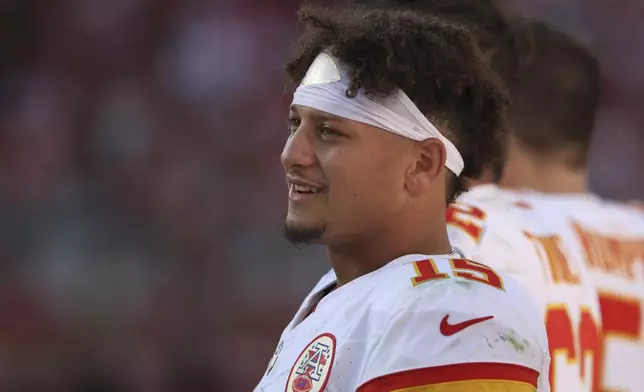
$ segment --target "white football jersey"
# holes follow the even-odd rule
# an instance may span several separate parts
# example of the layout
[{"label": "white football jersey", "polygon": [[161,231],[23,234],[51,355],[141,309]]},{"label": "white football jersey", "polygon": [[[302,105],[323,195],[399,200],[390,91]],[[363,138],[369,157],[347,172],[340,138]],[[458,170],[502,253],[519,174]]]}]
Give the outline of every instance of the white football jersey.
[{"label": "white football jersey", "polygon": [[601,321],[596,291],[585,263],[585,257],[579,241],[565,217],[566,211],[558,211],[558,215],[547,209],[542,209],[521,193],[501,189],[493,185],[483,185],[474,188],[459,199],[447,212],[448,231],[453,247],[464,256],[488,265],[500,273],[514,277],[528,292],[540,308],[547,327],[551,358],[550,383],[552,392],[591,392],[596,390],[601,356]]},{"label": "white football jersey", "polygon": [[604,201],[590,194],[566,195],[550,195],[523,191],[519,196],[532,206],[535,214],[560,227],[560,236],[577,253],[581,253],[591,279],[597,290],[603,330],[602,357],[598,367],[598,391],[644,392],[644,214],[632,206]]},{"label": "white football jersey", "polygon": [[266,372],[255,392],[367,392],[452,390],[502,392],[549,391],[548,380],[549,359],[546,333],[540,314],[525,292],[512,278],[503,277],[484,265],[463,259],[454,259],[443,256],[409,255],[395,260],[328,293],[335,283],[333,271],[324,276],[305,300],[291,323],[286,327]]}]

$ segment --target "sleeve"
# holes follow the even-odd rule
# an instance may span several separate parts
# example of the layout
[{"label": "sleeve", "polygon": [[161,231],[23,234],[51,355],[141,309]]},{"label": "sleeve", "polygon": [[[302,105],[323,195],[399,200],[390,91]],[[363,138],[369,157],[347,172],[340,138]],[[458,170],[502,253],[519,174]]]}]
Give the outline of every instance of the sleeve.
[{"label": "sleeve", "polygon": [[[435,291],[420,290],[410,301],[401,301],[396,307],[400,310],[384,322],[382,334],[364,362],[357,392],[466,392],[470,391],[503,392],[520,392],[549,391],[547,380],[549,360],[545,329],[534,307],[513,299],[516,304],[499,303],[499,298],[484,295],[475,288],[455,279],[447,279],[431,285]],[[498,292],[509,297],[508,293]]]}]

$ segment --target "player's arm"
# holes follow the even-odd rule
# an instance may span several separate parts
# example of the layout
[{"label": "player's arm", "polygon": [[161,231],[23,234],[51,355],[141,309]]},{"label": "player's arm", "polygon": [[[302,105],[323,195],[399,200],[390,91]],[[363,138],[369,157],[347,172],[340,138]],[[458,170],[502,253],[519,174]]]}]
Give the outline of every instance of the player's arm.
[{"label": "player's arm", "polygon": [[[532,314],[529,321],[522,317],[526,309],[517,314],[512,311],[512,306],[487,297],[472,287],[482,283],[464,282],[448,278],[443,281],[428,283],[434,286],[431,290],[415,287],[420,291],[410,298],[395,305],[399,309],[383,326],[383,333],[365,362],[357,392],[471,392],[535,392],[539,383],[539,391],[547,391],[547,366],[549,362],[544,328],[539,316]],[[529,308],[531,304],[518,304]],[[540,374],[540,369],[544,369],[545,374]]]}]

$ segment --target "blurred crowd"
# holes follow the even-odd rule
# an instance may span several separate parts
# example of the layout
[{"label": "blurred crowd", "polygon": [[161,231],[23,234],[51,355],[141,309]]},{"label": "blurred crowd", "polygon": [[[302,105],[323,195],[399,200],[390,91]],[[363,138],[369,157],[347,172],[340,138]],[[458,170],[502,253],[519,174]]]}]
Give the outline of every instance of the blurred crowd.
[{"label": "blurred crowd", "polygon": [[[285,208],[285,186],[279,155],[287,134],[286,111],[290,100],[281,65],[298,30],[295,14],[299,1],[264,2],[251,0],[0,0],[0,235],[0,391],[98,391],[183,392],[251,390],[263,372],[282,329],[307,291],[326,268],[320,249],[294,249],[282,240],[281,226]],[[545,18],[588,43],[599,54],[604,70],[604,105],[599,117],[591,167],[593,189],[603,196],[619,199],[643,199],[644,93],[644,3],[638,1],[586,0],[522,0],[520,5],[533,15]]]}]

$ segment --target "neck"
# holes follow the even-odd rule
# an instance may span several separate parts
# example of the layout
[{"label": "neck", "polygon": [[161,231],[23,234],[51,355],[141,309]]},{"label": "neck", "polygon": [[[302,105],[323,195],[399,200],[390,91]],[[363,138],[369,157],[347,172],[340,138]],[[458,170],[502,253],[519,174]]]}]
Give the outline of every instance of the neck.
[{"label": "neck", "polygon": [[529,189],[545,193],[588,193],[588,175],[586,167],[575,168],[569,164],[565,153],[559,154],[541,155],[528,151],[515,143],[511,143],[508,150],[508,156],[501,180],[499,184],[503,188]]},{"label": "neck", "polygon": [[452,250],[447,234],[444,212],[438,222],[420,222],[416,225],[391,225],[395,230],[360,241],[353,241],[349,244],[327,247],[327,257],[336,274],[338,287],[360,277],[376,270],[396,259],[409,254],[449,254]]}]

